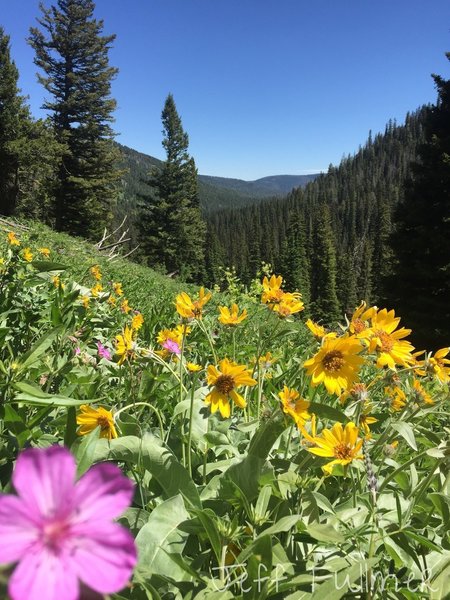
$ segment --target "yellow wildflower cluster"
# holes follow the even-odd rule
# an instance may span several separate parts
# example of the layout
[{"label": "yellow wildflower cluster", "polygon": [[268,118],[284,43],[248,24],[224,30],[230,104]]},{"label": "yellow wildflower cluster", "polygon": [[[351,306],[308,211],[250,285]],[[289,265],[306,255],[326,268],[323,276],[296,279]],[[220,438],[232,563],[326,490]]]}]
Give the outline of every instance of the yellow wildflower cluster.
[{"label": "yellow wildflower cluster", "polygon": [[204,306],[211,299],[211,292],[205,293],[204,287],[201,287],[199,293],[199,298],[193,301],[185,291],[177,295],[175,304],[178,314],[185,319],[201,319]]},{"label": "yellow wildflower cluster", "polygon": [[304,305],[301,299],[301,294],[297,292],[284,292],[281,288],[284,279],[280,276],[276,276],[273,274],[269,280],[266,275],[262,281],[263,291],[261,299],[262,303],[266,304],[270,309],[278,314],[281,318],[285,318],[300,311],[304,310]]}]

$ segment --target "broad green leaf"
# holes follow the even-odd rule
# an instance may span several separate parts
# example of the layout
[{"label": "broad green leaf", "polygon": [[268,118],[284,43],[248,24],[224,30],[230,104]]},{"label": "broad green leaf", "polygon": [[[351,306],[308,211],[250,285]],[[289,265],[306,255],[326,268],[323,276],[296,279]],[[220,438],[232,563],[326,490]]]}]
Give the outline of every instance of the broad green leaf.
[{"label": "broad green leaf", "polygon": [[36,362],[42,355],[46,353],[56,338],[62,332],[62,327],[55,327],[41,336],[37,342],[24,354],[17,360],[18,364],[17,373],[19,373],[26,369]]},{"label": "broad green leaf", "polygon": [[312,414],[316,414],[317,416],[329,419],[333,421],[337,421],[345,424],[349,420],[345,413],[329,405],[313,402],[311,402],[309,407],[308,412]]},{"label": "broad green leaf", "polygon": [[163,446],[160,439],[150,434],[145,434],[142,439],[135,436],[125,436],[109,441],[102,438],[97,444],[95,457],[96,461],[107,460],[123,461],[134,465],[141,464],[157,481],[163,490],[164,498],[168,499],[179,493],[196,508],[201,508],[201,503],[196,486],[185,469],[170,450]]},{"label": "broad green leaf", "polygon": [[141,528],[136,538],[140,564],[155,574],[169,577],[177,581],[185,581],[191,578],[187,573],[172,561],[168,560],[167,554],[182,554],[188,535],[179,529],[178,525],[189,517],[181,495],[177,495],[156,506],[151,513],[147,523]]},{"label": "broad green leaf", "polygon": [[379,558],[377,557],[356,563],[344,570],[333,574],[328,580],[318,585],[314,585],[314,589],[310,600],[340,600],[349,590],[361,594],[365,591],[365,582],[364,577],[370,569],[378,563]]},{"label": "broad green leaf", "polygon": [[325,523],[311,523],[307,525],[306,524],[305,529],[310,536],[316,539],[321,542],[328,543],[337,544],[345,542],[345,537],[335,529],[331,524]]},{"label": "broad green leaf", "polygon": [[89,404],[96,401],[93,399],[87,399],[79,400],[67,397],[57,394],[55,395],[44,392],[39,388],[25,382],[16,382],[13,387],[20,392],[14,396],[14,402],[21,402],[26,404],[39,405],[70,406],[79,406],[83,404]]},{"label": "broad green leaf", "polygon": [[416,451],[418,450],[412,426],[408,423],[401,421],[402,422],[393,423],[392,428],[398,432],[405,440],[412,449]]},{"label": "broad green leaf", "polygon": [[32,261],[31,264],[38,272],[62,271],[66,270],[67,266],[63,265],[63,264],[50,261]]},{"label": "broad green leaf", "polygon": [[222,481],[224,494],[227,481],[236,486],[250,503],[258,494],[259,480],[262,468],[275,442],[286,427],[284,420],[279,412],[260,427],[256,432],[251,440],[249,447],[247,456],[241,461],[230,466],[226,472]]}]

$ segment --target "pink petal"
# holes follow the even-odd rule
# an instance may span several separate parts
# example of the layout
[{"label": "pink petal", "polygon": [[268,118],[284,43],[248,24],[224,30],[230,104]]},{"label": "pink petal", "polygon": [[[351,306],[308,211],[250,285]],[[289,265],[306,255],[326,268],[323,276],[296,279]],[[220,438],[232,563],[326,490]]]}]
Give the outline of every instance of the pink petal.
[{"label": "pink petal", "polygon": [[130,506],[134,491],[134,485],[131,480],[124,476],[120,469],[112,463],[100,463],[90,468],[80,479],[77,483],[73,495],[73,502],[77,509],[73,522],[78,523],[89,520],[100,521],[108,521],[119,516]]},{"label": "pink petal", "polygon": [[44,449],[34,448],[23,451],[18,457],[12,479],[14,487],[22,500],[27,506],[31,517],[38,519],[43,516],[66,513],[71,509],[76,469],[75,459],[66,448],[59,446],[52,446]]},{"label": "pink petal", "polygon": [[79,578],[84,583],[90,588],[102,594],[107,594],[118,592],[125,587],[131,576],[137,561],[137,554],[134,540],[130,532],[118,524],[110,523],[104,525],[96,531],[91,531],[91,538],[86,537],[81,543],[77,543],[71,557]]},{"label": "pink petal", "polygon": [[0,563],[5,564],[18,561],[32,546],[38,538],[38,532],[36,526],[29,514],[29,509],[19,497],[11,495],[0,495]]},{"label": "pink petal", "polygon": [[41,547],[38,551],[26,554],[14,571],[10,579],[8,590],[11,600],[78,600],[79,594],[79,586],[77,576],[73,566],[73,560],[69,556],[63,558],[47,551]]}]

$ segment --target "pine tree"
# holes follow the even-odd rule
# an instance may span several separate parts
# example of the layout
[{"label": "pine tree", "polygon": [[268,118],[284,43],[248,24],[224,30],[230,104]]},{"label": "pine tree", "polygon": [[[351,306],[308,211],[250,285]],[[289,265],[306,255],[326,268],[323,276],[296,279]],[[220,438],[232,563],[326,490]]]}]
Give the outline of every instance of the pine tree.
[{"label": "pine tree", "polygon": [[300,213],[291,214],[285,240],[282,245],[279,270],[285,281],[286,289],[293,290],[297,290],[301,292],[305,305],[308,306],[310,298],[310,277],[309,273],[310,267],[307,254],[307,240],[306,229],[303,215]]},{"label": "pine tree", "polygon": [[5,215],[11,215],[15,213],[19,189],[18,173],[19,169],[19,157],[16,145],[24,134],[23,122],[29,119],[28,111],[24,103],[24,98],[19,95],[18,82],[19,72],[10,55],[10,37],[4,33],[4,29],[0,26],[0,212]]},{"label": "pine tree", "polygon": [[154,266],[160,264],[168,273],[175,272],[184,280],[198,280],[204,271],[204,250],[206,227],[201,215],[198,192],[197,171],[194,160],[188,153],[188,135],[184,130],[172,94],[168,94],[162,113],[163,133],[164,137],[162,144],[166,151],[167,159],[160,171],[154,172],[149,182],[156,192],[144,199],[141,223],[141,244],[149,263]]},{"label": "pine tree", "polygon": [[52,98],[45,101],[42,107],[50,112],[58,141],[67,146],[58,175],[54,211],[56,229],[79,235],[95,238],[111,218],[121,172],[117,167],[119,154],[113,143],[114,134],[110,125],[116,104],[110,96],[111,82],[118,70],[108,65],[108,52],[115,35],[102,36],[103,21],[96,20],[93,16],[95,6],[93,0],[57,0],[56,5],[47,9],[41,4],[42,18],[37,20],[43,29],[31,28],[29,42],[36,52],[35,63],[45,73],[37,77]]},{"label": "pine tree", "polygon": [[341,313],[337,293],[337,287],[336,283],[337,269],[336,252],[334,243],[329,210],[327,206],[318,207],[314,222],[312,267],[313,279],[311,289],[311,294],[312,304],[311,311],[315,319],[324,321],[326,323],[331,323],[341,318]]},{"label": "pine tree", "polygon": [[[433,74],[438,93],[437,104],[429,109],[425,124],[425,142],[419,149],[420,162],[415,163],[412,178],[407,186],[405,198],[396,211],[394,221],[396,228],[391,240],[396,262],[394,274],[387,282],[386,293],[406,326],[413,328],[413,341],[418,347],[432,349],[449,344],[450,336],[450,127],[450,81]],[[450,52],[445,55],[450,61]]]}]

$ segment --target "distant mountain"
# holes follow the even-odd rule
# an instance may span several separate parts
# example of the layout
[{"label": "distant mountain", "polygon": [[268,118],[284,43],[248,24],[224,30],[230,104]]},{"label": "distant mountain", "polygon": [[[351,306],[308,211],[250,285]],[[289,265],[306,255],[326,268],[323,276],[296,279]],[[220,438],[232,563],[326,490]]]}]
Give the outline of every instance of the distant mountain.
[{"label": "distant mountain", "polygon": [[239,193],[257,198],[280,196],[285,196],[295,188],[303,187],[308,183],[316,178],[319,174],[309,174],[307,175],[277,175],[264,177],[253,181],[247,181],[239,179],[227,178],[203,175],[199,176],[200,181],[213,186],[235,191]]},{"label": "distant mountain", "polygon": [[[201,205],[204,212],[208,213],[231,208],[238,208],[252,204],[258,203],[263,199],[286,196],[293,188],[302,187],[316,178],[316,174],[309,175],[289,175],[269,176],[253,181],[246,181],[238,179],[199,175],[199,192]],[[123,166],[126,170],[123,180],[123,203],[129,207],[135,206],[139,196],[148,194],[149,187],[145,182],[153,168],[161,168],[163,161],[119,144],[124,160]]]}]

